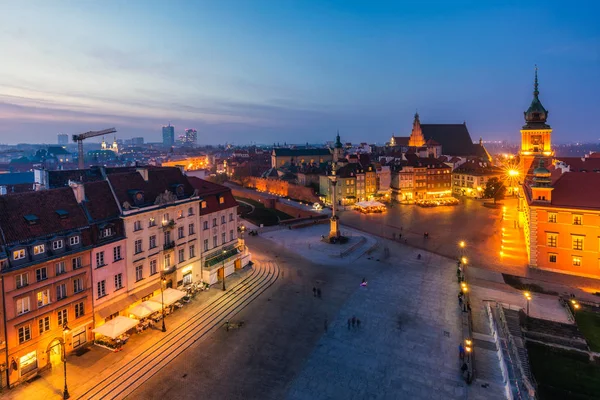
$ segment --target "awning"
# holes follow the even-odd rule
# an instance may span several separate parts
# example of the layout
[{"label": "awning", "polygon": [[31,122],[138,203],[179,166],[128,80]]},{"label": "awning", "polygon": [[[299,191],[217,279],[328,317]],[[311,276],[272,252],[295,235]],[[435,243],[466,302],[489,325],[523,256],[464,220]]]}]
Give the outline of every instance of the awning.
[{"label": "awning", "polygon": [[137,325],[139,322],[139,320],[129,318],[121,316],[117,316],[98,328],[96,328],[92,331],[97,333],[114,339]]},{"label": "awning", "polygon": [[136,300],[140,300],[145,297],[151,294],[156,290],[160,290],[160,281],[157,281],[149,286],[137,292],[132,295]]},{"label": "awning", "polygon": [[139,318],[144,318],[153,313],[162,310],[161,304],[153,301],[145,301],[140,304],[132,308],[129,313]]},{"label": "awning", "polygon": [[367,201],[359,202],[355,204],[356,206],[365,208],[370,207],[385,207],[385,205],[384,204],[377,201],[371,200]]},{"label": "awning", "polygon": [[166,306],[170,305],[174,303],[182,298],[188,294],[186,292],[171,288],[168,288],[163,291],[162,297],[160,293],[151,298],[150,301],[158,303],[160,308],[161,298],[165,297],[164,298],[164,305]]},{"label": "awning", "polygon": [[114,303],[110,304],[98,309],[96,312],[100,317],[104,319],[127,308],[137,300],[133,295],[125,298]]}]

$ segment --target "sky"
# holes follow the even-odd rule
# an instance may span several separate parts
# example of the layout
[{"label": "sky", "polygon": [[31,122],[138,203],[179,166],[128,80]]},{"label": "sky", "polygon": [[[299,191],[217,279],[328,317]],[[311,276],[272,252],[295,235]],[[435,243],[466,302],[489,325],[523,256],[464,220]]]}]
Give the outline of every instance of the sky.
[{"label": "sky", "polygon": [[0,0],[0,143],[56,143],[57,133],[78,133],[116,126],[118,139],[142,136],[148,141],[161,141],[161,127],[170,121],[179,135],[187,128],[198,129],[199,144],[235,143],[321,143],[334,138],[338,129],[343,141],[383,143],[392,135],[409,136],[415,111],[419,112],[422,123],[466,123],[473,139],[520,141],[519,129],[532,96],[535,64],[539,67],[540,99],[549,113],[548,123],[554,128],[553,142],[600,140],[599,122],[593,119],[600,105],[600,1],[449,1],[217,0],[29,1]]}]

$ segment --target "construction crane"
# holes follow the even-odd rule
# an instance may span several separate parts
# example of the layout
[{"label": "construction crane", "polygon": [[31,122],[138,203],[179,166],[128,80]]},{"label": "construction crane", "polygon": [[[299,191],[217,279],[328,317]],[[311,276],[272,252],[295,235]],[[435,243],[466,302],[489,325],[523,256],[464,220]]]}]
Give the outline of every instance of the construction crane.
[{"label": "construction crane", "polygon": [[115,128],[110,128],[105,130],[97,131],[90,131],[85,133],[79,134],[74,134],[72,137],[73,141],[78,143],[78,169],[85,169],[84,161],[83,140],[93,137],[100,136],[117,132]]}]

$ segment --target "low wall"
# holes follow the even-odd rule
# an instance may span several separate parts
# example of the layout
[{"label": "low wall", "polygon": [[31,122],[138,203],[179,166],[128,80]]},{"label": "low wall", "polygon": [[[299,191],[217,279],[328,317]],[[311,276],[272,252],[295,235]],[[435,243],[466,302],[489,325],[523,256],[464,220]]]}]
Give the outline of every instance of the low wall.
[{"label": "low wall", "polygon": [[274,208],[295,218],[307,218],[320,216],[321,214],[311,211],[302,209],[280,202],[278,198],[265,193],[248,191],[244,191],[231,187],[232,193],[235,197],[247,198],[261,203],[267,208]]},{"label": "low wall", "polygon": [[282,196],[305,202],[314,203],[320,201],[312,188],[294,184],[277,179],[262,178],[254,177],[247,177],[243,182],[245,187],[255,189],[262,192],[273,193]]}]

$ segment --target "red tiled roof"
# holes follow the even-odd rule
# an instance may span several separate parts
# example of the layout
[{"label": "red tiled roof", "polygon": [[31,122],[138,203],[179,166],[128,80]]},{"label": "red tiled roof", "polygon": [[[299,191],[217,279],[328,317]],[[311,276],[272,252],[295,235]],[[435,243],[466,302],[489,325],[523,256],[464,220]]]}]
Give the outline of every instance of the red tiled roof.
[{"label": "red tiled roof", "polygon": [[557,160],[563,162],[569,166],[571,172],[594,172],[594,170],[600,170],[600,158],[594,157],[589,158],[575,157],[557,157]]},{"label": "red tiled roof", "polygon": [[[238,204],[232,193],[231,188],[195,177],[187,177],[191,185],[197,190],[201,199],[207,203],[205,208],[200,207],[200,215],[204,215],[230,208],[237,207]],[[219,199],[222,197],[224,200],[222,204]]]},{"label": "red tiled roof", "polygon": [[600,173],[567,172],[562,174],[560,178],[553,184],[552,198],[551,202],[552,206],[591,209],[600,209]]},{"label": "red tiled roof", "polygon": [[100,181],[98,182],[92,182],[84,184],[85,195],[86,199],[85,203],[85,207],[88,211],[90,216],[93,221],[101,221],[113,218],[119,217],[120,213],[119,209],[115,201],[107,181]]},{"label": "red tiled roof", "polygon": [[[88,221],[82,208],[77,202],[71,188],[60,188],[56,189],[24,193],[7,196],[0,196],[0,226],[2,233],[0,240],[4,244],[31,240],[63,232],[88,227]],[[38,219],[35,224],[31,224],[24,219],[24,215],[35,215]],[[55,212],[62,209],[68,213],[67,218],[62,218]]]}]

